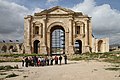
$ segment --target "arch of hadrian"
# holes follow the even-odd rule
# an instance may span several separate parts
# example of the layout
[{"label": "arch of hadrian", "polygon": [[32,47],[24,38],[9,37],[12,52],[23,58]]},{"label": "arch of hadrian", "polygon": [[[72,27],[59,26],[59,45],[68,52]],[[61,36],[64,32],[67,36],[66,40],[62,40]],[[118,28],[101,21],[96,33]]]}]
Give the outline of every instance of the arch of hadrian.
[{"label": "arch of hadrian", "polygon": [[52,48],[51,50],[52,41],[51,43],[52,38],[51,33],[52,35],[52,31],[58,28],[58,29],[62,29],[64,31],[65,39],[65,45],[63,52],[66,54],[74,54],[75,52],[75,42],[78,41],[79,43],[79,48],[80,53],[91,52],[108,52],[109,50],[109,39],[107,38],[102,39],[98,39],[94,38],[92,34],[92,30],[91,17],[88,16],[83,14],[80,12],[75,12],[71,10],[59,7],[60,6],[57,6],[50,9],[47,9],[37,13],[34,13],[34,15],[29,15],[24,18],[24,41],[25,53],[30,53],[47,54],[52,54]]}]

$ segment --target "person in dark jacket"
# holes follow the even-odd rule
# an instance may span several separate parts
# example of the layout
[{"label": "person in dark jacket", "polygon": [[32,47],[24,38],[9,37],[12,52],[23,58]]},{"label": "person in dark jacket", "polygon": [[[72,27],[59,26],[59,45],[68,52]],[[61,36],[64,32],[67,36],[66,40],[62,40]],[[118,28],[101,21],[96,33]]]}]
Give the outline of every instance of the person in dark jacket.
[{"label": "person in dark jacket", "polygon": [[52,55],[50,59],[51,63],[50,61],[51,65],[53,65],[53,64],[54,59],[53,59]]},{"label": "person in dark jacket", "polygon": [[55,55],[54,61],[55,59],[55,64],[58,64],[58,57]]},{"label": "person in dark jacket", "polygon": [[64,56],[65,64],[67,64],[67,55]]},{"label": "person in dark jacket", "polygon": [[26,63],[25,64],[26,67],[28,67],[28,63],[29,63],[28,57],[26,57],[25,60]]},{"label": "person in dark jacket", "polygon": [[22,67],[24,67],[24,64],[25,60],[23,56],[22,63]]},{"label": "person in dark jacket", "polygon": [[59,58],[60,64],[61,65],[62,58],[61,54]]}]

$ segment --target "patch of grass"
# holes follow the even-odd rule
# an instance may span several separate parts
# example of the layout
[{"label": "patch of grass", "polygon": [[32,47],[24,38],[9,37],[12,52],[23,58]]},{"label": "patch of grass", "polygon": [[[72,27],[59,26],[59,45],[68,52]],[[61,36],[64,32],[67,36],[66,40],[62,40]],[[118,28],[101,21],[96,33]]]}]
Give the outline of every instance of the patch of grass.
[{"label": "patch of grass", "polygon": [[88,53],[78,54],[72,55],[72,58],[71,56],[67,58],[70,60],[74,60],[78,61],[79,60],[96,60],[108,62],[115,63],[120,63],[120,52],[107,52],[103,53]]},{"label": "patch of grass", "polygon": [[37,54],[33,53],[31,54],[0,54],[1,57],[14,57],[15,58],[27,56],[46,56],[46,54]]},{"label": "patch of grass", "polygon": [[6,75],[8,73],[0,73],[0,75]]},{"label": "patch of grass", "polygon": [[116,67],[120,67],[120,65],[112,65],[110,66]]},{"label": "patch of grass", "polygon": [[105,68],[105,70],[111,70],[116,71],[120,70],[120,68]]},{"label": "patch of grass", "polygon": [[17,69],[19,68],[15,66],[13,67],[9,65],[5,66],[0,66],[0,70],[6,70],[7,71],[13,69]]},{"label": "patch of grass", "polygon": [[13,73],[8,75],[5,77],[8,78],[19,76],[17,74]]}]

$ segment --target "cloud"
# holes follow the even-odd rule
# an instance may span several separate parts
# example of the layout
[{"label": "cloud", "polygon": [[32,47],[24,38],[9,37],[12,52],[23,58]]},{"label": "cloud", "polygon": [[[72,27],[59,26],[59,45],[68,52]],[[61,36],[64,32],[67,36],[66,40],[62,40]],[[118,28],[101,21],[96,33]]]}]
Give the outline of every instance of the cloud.
[{"label": "cloud", "polygon": [[47,2],[56,2],[60,0],[58,0],[47,0]]},{"label": "cloud", "polygon": [[110,42],[113,43],[116,41],[117,41],[116,35],[118,38],[120,35],[120,34],[118,34],[120,31],[120,12],[118,10],[114,9],[113,10],[109,4],[104,4],[97,6],[95,0],[84,0],[84,2],[82,3],[80,3],[76,5],[71,9],[75,11],[80,11],[84,13],[85,14],[87,14],[92,17],[92,20],[93,32],[95,35],[95,36],[99,38],[104,37],[108,37],[110,38]]},{"label": "cloud", "polygon": [[24,27],[24,17],[25,15],[34,14],[34,13],[42,10],[44,9],[36,8],[32,11],[27,8],[24,6],[19,5],[13,2],[9,2],[5,0],[3,1],[4,0],[0,0],[0,41],[5,40],[19,40],[23,41]]},{"label": "cloud", "polygon": [[8,2],[6,1],[0,0],[0,40],[10,40],[8,39],[16,40],[21,39],[22,41],[23,37],[22,34],[23,36],[23,29],[24,29],[23,27],[24,23],[23,25],[24,21],[24,15],[28,14],[29,12],[29,11],[26,7],[18,5],[18,4],[12,2]]},{"label": "cloud", "polygon": [[32,12],[31,10],[32,13],[30,14],[38,13],[36,12],[40,12],[44,9],[39,8],[35,8]]}]

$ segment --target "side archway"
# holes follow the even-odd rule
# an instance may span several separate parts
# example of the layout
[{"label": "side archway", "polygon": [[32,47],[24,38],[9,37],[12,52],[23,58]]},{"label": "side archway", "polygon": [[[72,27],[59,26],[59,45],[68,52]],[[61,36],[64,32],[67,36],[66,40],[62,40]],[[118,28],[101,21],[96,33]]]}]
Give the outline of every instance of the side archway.
[{"label": "side archway", "polygon": [[98,43],[98,52],[102,52],[103,50],[103,40],[99,40]]},{"label": "side archway", "polygon": [[34,53],[38,54],[39,50],[38,52],[40,45],[39,46],[40,41],[39,40],[35,40],[33,43],[34,49]]},{"label": "side archway", "polygon": [[74,46],[75,55],[76,54],[81,54],[82,52],[82,41],[80,40],[76,40]]},{"label": "side archway", "polygon": [[8,46],[4,45],[1,50],[4,52],[7,52],[7,47]]}]

